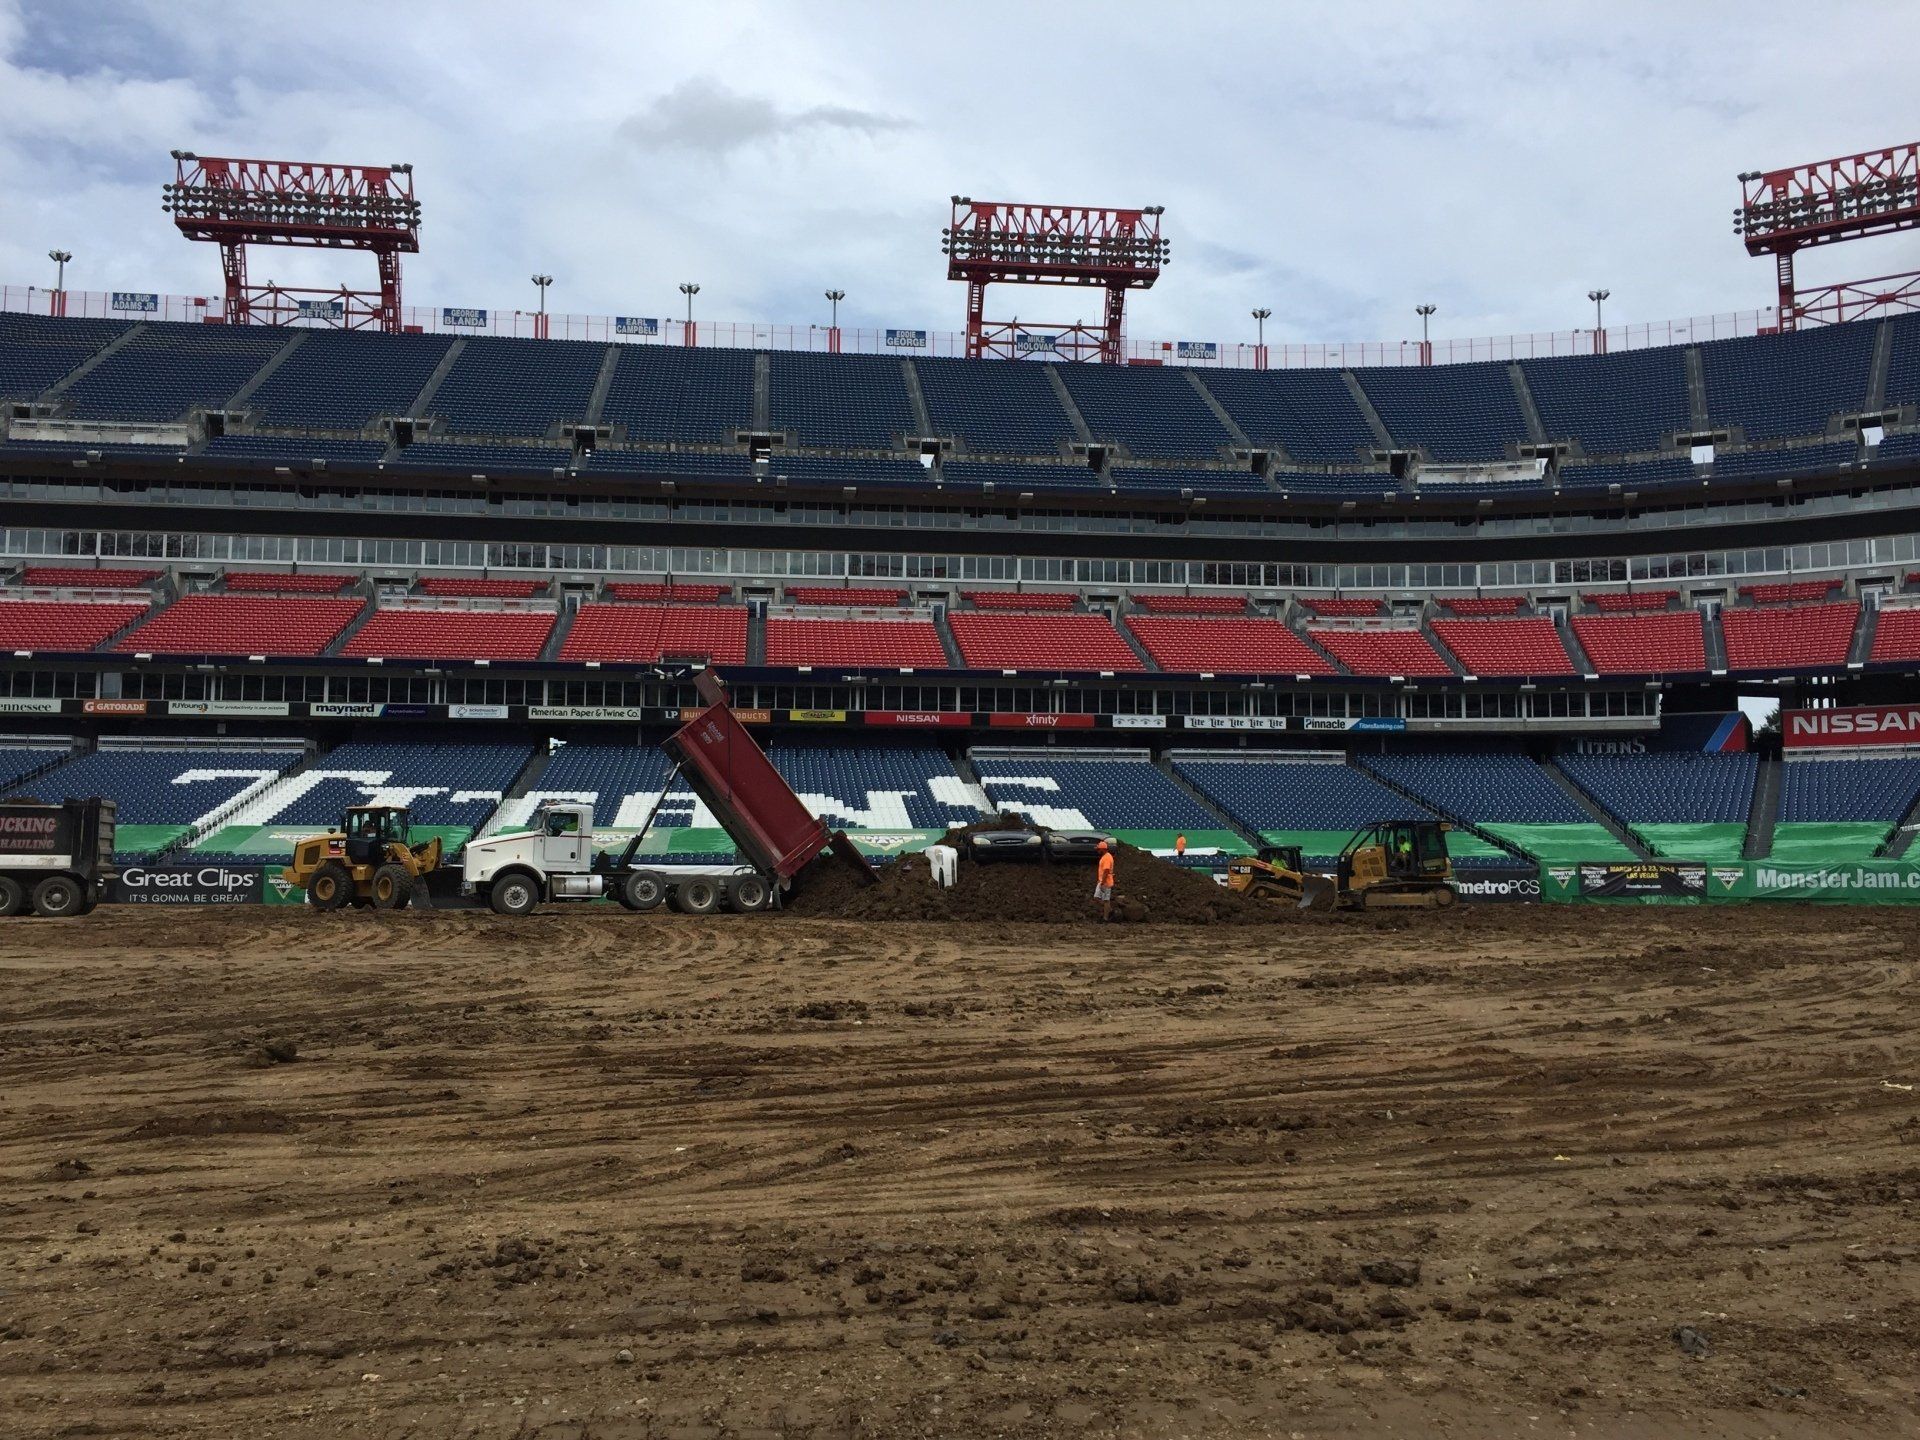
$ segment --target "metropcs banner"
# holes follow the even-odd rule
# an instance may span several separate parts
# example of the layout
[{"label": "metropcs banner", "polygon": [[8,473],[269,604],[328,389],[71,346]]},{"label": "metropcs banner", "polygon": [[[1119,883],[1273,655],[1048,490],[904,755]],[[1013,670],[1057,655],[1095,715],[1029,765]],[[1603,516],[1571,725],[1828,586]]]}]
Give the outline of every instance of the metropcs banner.
[{"label": "metropcs banner", "polygon": [[1782,736],[1785,749],[1920,745],[1920,705],[1898,706],[1856,707],[1787,711],[1782,718]]}]

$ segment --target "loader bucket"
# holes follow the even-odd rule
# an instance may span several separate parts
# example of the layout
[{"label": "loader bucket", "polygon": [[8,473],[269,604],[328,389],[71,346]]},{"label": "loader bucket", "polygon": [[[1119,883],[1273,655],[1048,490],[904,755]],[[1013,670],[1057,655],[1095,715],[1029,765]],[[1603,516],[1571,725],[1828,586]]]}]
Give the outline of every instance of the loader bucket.
[{"label": "loader bucket", "polygon": [[1299,909],[1315,911],[1330,911],[1335,908],[1338,896],[1338,884],[1330,877],[1310,874],[1302,875],[1302,893],[1297,904]]}]

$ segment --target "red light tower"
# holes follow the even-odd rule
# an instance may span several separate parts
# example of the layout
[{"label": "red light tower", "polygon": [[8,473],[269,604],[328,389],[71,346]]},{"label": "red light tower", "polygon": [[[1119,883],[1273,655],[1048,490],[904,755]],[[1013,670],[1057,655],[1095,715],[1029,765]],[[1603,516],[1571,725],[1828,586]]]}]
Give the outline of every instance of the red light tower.
[{"label": "red light tower", "polygon": [[[1121,363],[1125,292],[1152,286],[1168,256],[1168,244],[1160,235],[1161,206],[1130,209],[981,202],[955,195],[950,226],[943,231],[942,252],[949,257],[948,279],[967,282],[966,354],[973,358],[1041,353]],[[985,287],[991,282],[1100,288],[1106,291],[1104,321],[1098,328],[1081,324],[1040,326],[984,320]]]},{"label": "red light tower", "polygon": [[1734,217],[1735,233],[1743,236],[1750,255],[1773,254],[1777,265],[1779,329],[1794,330],[1801,322],[1830,323],[1878,312],[1920,310],[1920,271],[1801,290],[1794,283],[1794,257],[1800,249],[1920,227],[1920,145],[1907,145],[1770,171],[1742,173],[1743,200]]},{"label": "red light tower", "polygon": [[[381,167],[202,157],[176,150],[177,181],[164,187],[164,206],[186,238],[220,244],[225,282],[225,322],[232,324],[285,324],[295,319],[316,320],[346,329],[375,328],[397,333],[401,328],[400,254],[419,252],[420,207],[413,196],[411,165]],[[246,246],[255,244],[371,251],[379,273],[379,290],[305,288],[250,284],[247,278]]]}]

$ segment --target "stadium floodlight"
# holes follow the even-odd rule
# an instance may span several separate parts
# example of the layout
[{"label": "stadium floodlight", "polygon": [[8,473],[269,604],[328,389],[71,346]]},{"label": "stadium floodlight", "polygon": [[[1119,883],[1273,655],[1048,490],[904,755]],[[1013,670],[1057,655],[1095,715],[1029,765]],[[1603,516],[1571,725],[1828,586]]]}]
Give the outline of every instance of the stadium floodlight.
[{"label": "stadium floodlight", "polygon": [[1416,313],[1420,316],[1422,325],[1422,346],[1424,355],[1429,345],[1429,334],[1428,329],[1430,316],[1437,312],[1437,306],[1430,303],[1416,305]]},{"label": "stadium floodlight", "polygon": [[701,288],[699,284],[690,282],[683,282],[678,287],[681,293],[687,297],[687,318],[686,322],[690,327],[693,322],[693,296],[697,294]]},{"label": "stadium floodlight", "polygon": [[539,297],[538,313],[543,316],[546,312],[546,295],[547,289],[553,282],[553,276],[545,274],[536,274],[531,277],[531,281],[538,287]]},{"label": "stadium floodlight", "polygon": [[64,293],[64,267],[73,257],[72,252],[62,249],[51,249],[48,253],[48,257],[56,262],[57,267],[56,292]]},{"label": "stadium floodlight", "polygon": [[830,289],[824,292],[824,298],[828,299],[832,307],[830,324],[832,329],[837,330],[837,309],[838,303],[846,298],[846,291],[839,289]]},{"label": "stadium floodlight", "polygon": [[1264,349],[1264,321],[1271,317],[1272,311],[1267,307],[1254,308],[1250,313],[1257,323],[1257,345]]},{"label": "stadium floodlight", "polygon": [[1587,291],[1587,298],[1594,303],[1596,314],[1595,332],[1598,334],[1604,331],[1602,306],[1604,301],[1610,297],[1610,290],[1603,288]]}]

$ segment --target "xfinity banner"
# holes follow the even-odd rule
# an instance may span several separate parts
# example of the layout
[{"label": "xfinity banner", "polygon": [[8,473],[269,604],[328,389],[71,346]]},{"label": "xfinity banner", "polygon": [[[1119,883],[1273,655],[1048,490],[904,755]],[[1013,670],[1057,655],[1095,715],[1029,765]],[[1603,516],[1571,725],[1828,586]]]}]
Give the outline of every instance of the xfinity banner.
[{"label": "xfinity banner", "polygon": [[1826,748],[1920,746],[1920,705],[1857,707],[1786,711],[1782,718],[1782,735],[1784,748]]},{"label": "xfinity banner", "polygon": [[645,317],[615,317],[615,334],[651,337],[659,335],[659,322],[657,318]]},{"label": "xfinity banner", "polygon": [[261,903],[265,872],[262,868],[215,865],[191,866],[186,865],[136,866],[124,867],[107,888],[105,898],[108,903],[157,905]]},{"label": "xfinity banner", "polygon": [[890,347],[925,348],[928,343],[928,332],[924,330],[908,329],[890,329],[885,330],[884,343]]},{"label": "xfinity banner", "polygon": [[486,328],[488,321],[488,312],[484,309],[442,307],[442,324],[449,327],[470,328]]}]

